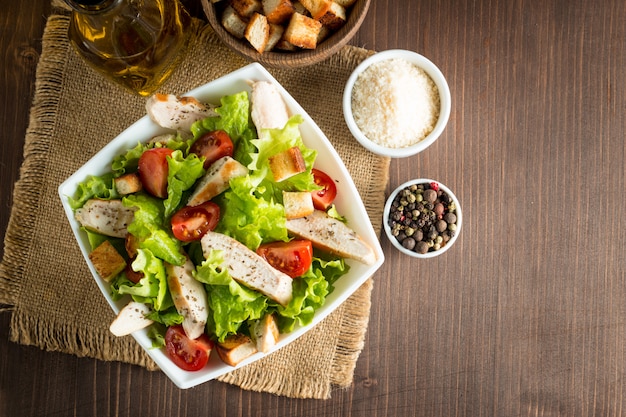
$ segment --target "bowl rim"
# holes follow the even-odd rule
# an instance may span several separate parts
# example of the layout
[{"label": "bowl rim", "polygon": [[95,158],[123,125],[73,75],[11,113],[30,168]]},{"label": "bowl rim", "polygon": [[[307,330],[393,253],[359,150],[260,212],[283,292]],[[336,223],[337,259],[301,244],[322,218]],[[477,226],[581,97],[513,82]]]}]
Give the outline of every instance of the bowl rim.
[{"label": "bowl rim", "polygon": [[[228,32],[222,25],[218,16],[215,4],[208,0],[201,0],[204,13],[207,18],[208,22],[222,42],[226,44],[229,48],[245,58],[262,64],[267,67],[276,68],[298,68],[314,64],[323,61],[336,53],[349,42],[360,28],[368,12],[372,0],[359,0],[351,6],[348,18],[344,25],[329,36],[314,49],[310,50],[302,50],[291,52],[280,52],[268,51],[261,54],[250,45],[245,43],[245,39],[238,39]],[[359,13],[353,13],[357,5]]]},{"label": "bowl rim", "polygon": [[[345,122],[352,134],[359,143],[367,149],[377,154],[394,158],[399,158],[411,156],[423,151],[435,142],[442,134],[449,120],[452,105],[450,89],[446,79],[441,70],[430,60],[424,56],[414,51],[399,49],[391,49],[375,53],[367,58],[356,67],[348,79],[344,88],[343,100],[342,104]],[[415,144],[400,148],[391,148],[380,145],[367,138],[358,127],[352,113],[352,91],[357,78],[372,64],[396,58],[404,59],[417,65],[426,72],[438,88],[440,99],[440,115],[432,132],[423,139]]]},{"label": "bowl rim", "polygon": [[[338,192],[337,203],[343,207],[342,213],[352,220],[352,227],[372,248],[376,255],[376,263],[369,265],[346,258],[346,264],[350,266],[349,272],[334,283],[335,290],[327,296],[325,303],[316,310],[312,323],[297,327],[290,333],[281,334],[278,343],[267,353],[259,352],[234,367],[226,366],[215,352],[211,353],[208,366],[199,371],[183,371],[167,358],[162,349],[152,349],[152,342],[148,336],[148,329],[142,329],[130,334],[178,388],[186,389],[201,384],[256,361],[286,346],[312,329],[350,297],[371,276],[383,265],[385,258],[379,238],[369,217],[363,201],[360,197],[351,175],[334,146],[312,117],[286,89],[260,63],[250,63],[245,66],[203,84],[183,94],[204,101],[218,103],[222,96],[250,89],[249,80],[267,81],[275,84],[292,114],[300,114],[304,120],[300,125],[300,133],[305,145],[318,151],[317,167],[333,176],[337,182]],[[110,164],[114,157],[137,145],[137,140],[143,141],[171,130],[158,126],[144,113],[95,153],[58,186],[57,192],[70,227],[92,277],[106,301],[116,315],[129,299],[113,300],[110,295],[110,284],[98,275],[89,257],[88,239],[76,220],[67,198],[75,193],[78,184],[90,175],[101,175],[110,171]]]},{"label": "bowl rim", "polygon": [[[428,178],[417,178],[405,182],[394,189],[389,196],[386,201],[383,212],[383,226],[386,235],[396,249],[405,254],[417,258],[426,259],[438,256],[446,252],[456,242],[461,231],[463,218],[461,205],[456,195],[444,184],[439,181]],[[400,243],[393,235],[387,220],[390,213],[391,205],[397,194],[402,190],[411,185],[416,184],[432,183],[434,182],[451,197],[456,206],[457,216],[457,228],[456,232],[449,242],[442,248],[436,251],[429,252],[422,254],[404,248]]]}]

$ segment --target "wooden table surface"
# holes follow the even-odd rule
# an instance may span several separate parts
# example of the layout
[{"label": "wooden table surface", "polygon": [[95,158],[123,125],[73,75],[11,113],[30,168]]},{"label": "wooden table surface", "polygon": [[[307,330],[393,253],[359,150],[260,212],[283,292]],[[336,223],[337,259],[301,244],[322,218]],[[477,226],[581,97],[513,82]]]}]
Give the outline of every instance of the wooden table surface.
[{"label": "wooden table surface", "polygon": [[[456,245],[444,255],[424,262],[399,255],[384,236],[382,241],[387,261],[375,278],[370,324],[351,388],[334,391],[330,400],[299,400],[246,391],[215,381],[187,390],[178,390],[163,374],[128,365],[41,351],[8,342],[10,311],[0,314],[0,415],[5,416],[120,416],[124,415],[307,416],[615,416],[626,414],[626,215],[625,145],[626,139],[626,2],[622,0],[483,0],[463,1],[375,0],[363,25],[351,44],[375,50],[402,48],[420,52],[436,63],[448,79],[453,101],[451,119],[441,139],[420,155],[390,163],[390,189],[411,178],[430,177],[445,183],[459,196],[464,212],[464,226]],[[5,234],[10,212],[13,184],[18,178],[43,30],[50,8],[48,0],[0,1],[1,100],[0,235]]]}]

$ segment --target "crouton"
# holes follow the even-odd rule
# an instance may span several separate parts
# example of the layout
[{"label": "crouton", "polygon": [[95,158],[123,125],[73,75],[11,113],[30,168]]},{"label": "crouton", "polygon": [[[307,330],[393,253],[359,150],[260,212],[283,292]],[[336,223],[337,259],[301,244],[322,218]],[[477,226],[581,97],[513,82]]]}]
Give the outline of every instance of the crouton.
[{"label": "crouton", "polygon": [[141,190],[142,188],[142,184],[138,174],[136,173],[129,173],[114,179],[115,186],[118,193],[122,195],[132,194]]},{"label": "crouton", "polygon": [[282,195],[283,197],[283,204],[285,211],[286,219],[293,219],[306,216],[312,214],[314,210],[314,207],[311,192],[289,192],[283,191]]},{"label": "crouton", "polygon": [[259,13],[262,9],[262,5],[261,0],[231,0],[230,3],[231,7],[242,17],[246,18],[250,18],[254,13]]},{"label": "crouton", "polygon": [[263,8],[263,12],[266,17],[270,23],[278,24],[282,24],[289,20],[291,16],[295,11],[293,5],[290,0],[263,0],[262,4]]},{"label": "crouton", "polygon": [[313,19],[298,13],[294,13],[291,18],[283,36],[286,41],[298,47],[306,49],[315,49],[317,45],[317,38],[322,25],[319,21]]},{"label": "crouton", "polygon": [[224,341],[225,342],[218,343],[216,347],[219,356],[223,362],[231,366],[237,366],[240,362],[258,352],[256,345],[250,337],[242,334],[228,335]]},{"label": "crouton", "polygon": [[322,26],[318,34],[317,41],[317,45],[318,45],[330,36],[333,32],[331,29],[326,26]]},{"label": "crouton", "polygon": [[300,1],[294,1],[292,4],[294,8],[294,11],[303,15],[310,17],[310,13],[308,11]]},{"label": "crouton", "polygon": [[269,39],[270,28],[266,17],[259,13],[254,13],[249,22],[244,33],[244,36],[257,51],[262,54],[265,50]]},{"label": "crouton", "polygon": [[329,9],[330,9],[332,2],[331,0],[299,0],[302,4],[308,11],[313,19],[317,20],[326,14]]},{"label": "crouton", "polygon": [[281,39],[284,33],[284,27],[280,25],[271,23],[270,25],[269,36],[267,44],[265,50],[269,51],[273,50]]},{"label": "crouton", "polygon": [[297,146],[295,146],[287,150],[274,155],[268,158],[269,165],[276,182],[282,181],[290,177],[305,171],[306,167],[301,151]]},{"label": "crouton", "polygon": [[108,240],[106,240],[89,254],[89,258],[97,272],[105,281],[109,282],[116,276],[126,268],[126,261],[117,251]]},{"label": "crouton", "polygon": [[334,0],[334,2],[340,5],[345,8],[347,8],[353,5],[358,0]]},{"label": "crouton", "polygon": [[281,38],[274,47],[274,49],[281,50],[281,51],[290,52],[297,51],[299,48],[285,40],[283,36],[282,40]]},{"label": "crouton", "polygon": [[323,25],[333,31],[338,29],[345,24],[347,18],[345,8],[337,3],[331,1],[330,6],[326,12],[321,16],[318,19]]},{"label": "crouton", "polygon": [[225,29],[231,34],[237,38],[240,39],[244,38],[245,33],[247,25],[247,21],[238,14],[233,7],[227,6],[224,10],[222,15],[221,22]]}]

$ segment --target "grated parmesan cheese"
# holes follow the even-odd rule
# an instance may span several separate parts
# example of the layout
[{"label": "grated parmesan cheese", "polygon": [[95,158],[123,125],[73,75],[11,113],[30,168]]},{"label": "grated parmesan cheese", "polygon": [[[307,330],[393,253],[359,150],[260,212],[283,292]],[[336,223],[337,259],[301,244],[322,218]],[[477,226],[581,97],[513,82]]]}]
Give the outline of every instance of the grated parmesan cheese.
[{"label": "grated parmesan cheese", "polygon": [[379,145],[391,148],[400,148],[416,144],[427,136],[433,130],[439,116],[440,104],[439,92],[432,79],[418,66],[403,59],[396,58],[372,64],[358,77],[354,85],[352,95],[352,109],[355,122],[367,138]]}]

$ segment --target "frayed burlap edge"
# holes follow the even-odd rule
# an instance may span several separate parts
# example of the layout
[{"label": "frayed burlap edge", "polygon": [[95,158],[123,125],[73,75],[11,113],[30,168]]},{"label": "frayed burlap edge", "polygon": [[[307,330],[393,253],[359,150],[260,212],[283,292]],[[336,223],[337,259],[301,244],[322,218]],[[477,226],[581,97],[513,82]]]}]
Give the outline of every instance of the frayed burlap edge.
[{"label": "frayed burlap edge", "polygon": [[46,26],[41,47],[47,51],[37,65],[35,93],[24,145],[24,162],[20,169],[20,177],[14,187],[12,208],[4,243],[4,254],[0,269],[0,302],[13,307],[16,303],[20,287],[16,279],[22,275],[31,244],[28,234],[22,231],[32,229],[36,220],[36,213],[32,208],[38,206],[40,197],[38,192],[45,163],[48,154],[49,138],[53,132],[59,98],[58,89],[62,86],[63,71],[60,65],[66,53],[67,45],[63,38],[67,35],[55,29],[54,19]]}]

